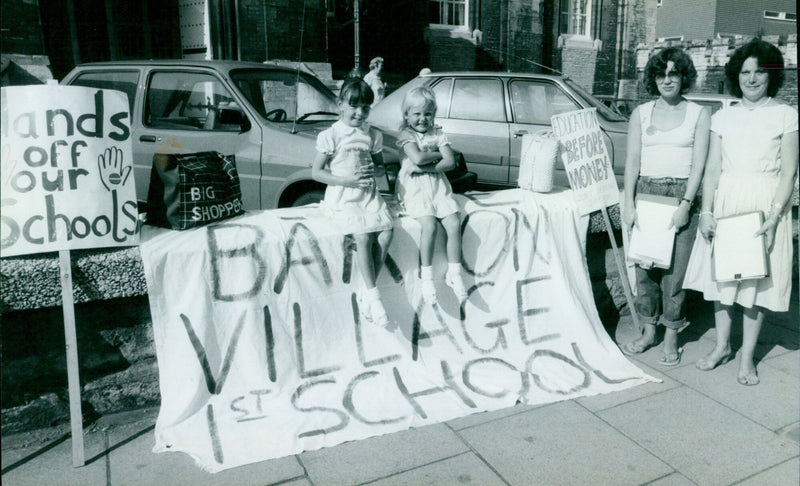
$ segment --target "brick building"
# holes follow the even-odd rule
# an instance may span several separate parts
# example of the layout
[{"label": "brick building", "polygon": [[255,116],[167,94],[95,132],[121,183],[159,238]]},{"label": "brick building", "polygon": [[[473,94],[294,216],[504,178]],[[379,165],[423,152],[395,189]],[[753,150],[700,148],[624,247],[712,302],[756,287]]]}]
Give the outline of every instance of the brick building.
[{"label": "brick building", "polygon": [[656,13],[656,40],[674,40],[689,41],[710,39],[718,35],[724,36],[743,35],[747,36],[766,35],[785,35],[796,33],[796,0],[659,0],[659,6]]}]

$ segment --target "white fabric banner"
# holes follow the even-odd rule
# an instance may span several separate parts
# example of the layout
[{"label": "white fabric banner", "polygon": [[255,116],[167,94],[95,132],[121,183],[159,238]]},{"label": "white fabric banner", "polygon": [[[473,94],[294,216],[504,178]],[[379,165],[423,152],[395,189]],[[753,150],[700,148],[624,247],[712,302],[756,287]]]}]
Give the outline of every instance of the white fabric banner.
[{"label": "white fabric banner", "polygon": [[181,451],[192,455],[200,466],[211,472],[447,420],[477,412],[514,406],[517,402],[538,404],[615,391],[654,380],[629,362],[606,333],[595,308],[584,251],[588,218],[577,215],[570,192],[536,194],[520,189],[458,197],[462,210],[463,270],[471,295],[460,305],[443,280],[446,263],[443,237],[438,242],[434,269],[440,303],[434,307],[422,302],[418,276],[420,226],[413,218],[397,218],[387,264],[377,282],[393,327],[387,330],[360,322],[354,292],[358,285],[354,240],[312,207],[251,213],[211,226],[180,232],[146,227],[141,248],[150,299],[159,369],[162,404],[156,427],[156,452]]}]

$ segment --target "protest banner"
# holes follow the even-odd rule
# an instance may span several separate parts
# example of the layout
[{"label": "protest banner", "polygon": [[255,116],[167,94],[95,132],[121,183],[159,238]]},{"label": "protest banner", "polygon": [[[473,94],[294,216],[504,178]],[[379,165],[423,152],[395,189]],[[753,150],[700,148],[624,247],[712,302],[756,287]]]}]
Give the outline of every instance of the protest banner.
[{"label": "protest banner", "polygon": [[83,434],[70,250],[137,245],[138,241],[138,217],[132,168],[132,154],[127,96],[121,92],[82,87],[47,85],[3,87],[0,93],[2,139],[0,151],[0,257],[5,257],[58,251],[64,316],[74,466],[83,466]]},{"label": "protest banner", "polygon": [[[559,150],[580,214],[588,214],[597,210],[601,211],[613,250],[616,264],[620,275],[627,276],[627,271],[619,256],[618,247],[606,207],[619,203],[619,191],[613,169],[613,161],[610,157],[605,142],[605,135],[601,129],[597,119],[596,107],[557,114],[551,117],[553,133],[559,141]],[[628,278],[621,278],[624,292],[636,329],[642,329],[633,302],[633,297]]]},{"label": "protest banner", "polygon": [[462,215],[463,254],[461,262],[470,296],[460,303],[442,280],[447,265],[443,238],[437,239],[434,266],[440,303],[432,305],[423,301],[418,277],[420,224],[410,217],[395,220],[394,238],[377,284],[393,326],[386,330],[362,321],[354,293],[361,287],[354,239],[315,208],[295,208],[252,213],[208,226],[181,232],[145,227],[141,249],[149,294],[160,381],[161,407],[156,427],[156,452],[176,451],[190,454],[203,469],[214,472],[245,464],[444,421],[477,412],[514,406],[518,403],[537,404],[620,390],[653,380],[625,358],[603,328],[595,306],[584,253],[588,218],[577,215],[569,193],[534,194],[524,189],[458,197]]}]

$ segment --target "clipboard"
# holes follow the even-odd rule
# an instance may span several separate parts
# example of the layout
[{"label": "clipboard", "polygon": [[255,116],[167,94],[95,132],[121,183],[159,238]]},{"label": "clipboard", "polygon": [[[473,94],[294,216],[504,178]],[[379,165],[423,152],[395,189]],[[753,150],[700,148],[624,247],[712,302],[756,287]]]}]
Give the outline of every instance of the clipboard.
[{"label": "clipboard", "polygon": [[753,236],[763,224],[764,220],[763,212],[757,211],[738,215],[720,218],[716,220],[717,224],[713,240],[712,257],[712,278],[717,282],[723,282],[763,278],[769,274],[766,247],[765,235]]},{"label": "clipboard", "polygon": [[669,227],[674,213],[680,202],[679,198],[647,194],[639,194],[636,198],[636,206],[638,225],[633,227],[631,231],[627,253],[628,260],[645,266],[651,266],[668,270],[671,266],[676,229]]}]

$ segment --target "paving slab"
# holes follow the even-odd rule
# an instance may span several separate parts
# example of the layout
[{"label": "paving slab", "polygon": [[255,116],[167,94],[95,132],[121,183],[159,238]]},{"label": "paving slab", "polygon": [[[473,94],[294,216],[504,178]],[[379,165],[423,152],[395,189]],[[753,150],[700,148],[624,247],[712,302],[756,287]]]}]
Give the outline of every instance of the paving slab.
[{"label": "paving slab", "polygon": [[739,365],[737,359],[709,371],[700,371],[694,367],[677,369],[666,373],[672,378],[724,405],[770,430],[774,431],[800,420],[800,382],[797,377],[767,366],[758,366],[760,382],[758,386],[743,386],[738,384],[737,379]]},{"label": "paving slab", "polygon": [[501,486],[506,484],[489,466],[474,454],[470,452],[446,459],[366,484],[378,486],[396,486],[415,485],[438,486],[448,486],[456,484],[484,486]]},{"label": "paving slab", "polygon": [[797,350],[785,353],[778,356],[765,359],[761,362],[771,367],[775,368],[796,378],[800,378],[800,350]]},{"label": "paving slab", "polygon": [[683,475],[679,473],[674,473],[654,481],[647,484],[647,486],[697,486],[696,484],[687,478]]},{"label": "paving slab", "polygon": [[624,436],[574,401],[567,401],[553,404],[487,424],[469,428],[459,432],[477,454],[489,463],[509,484],[526,486],[532,484],[585,485],[590,484],[639,485],[657,479],[673,472],[672,468]]},{"label": "paving slab", "polygon": [[601,394],[576,399],[577,402],[589,410],[594,412],[610,408],[655,394],[660,393],[683,385],[657,369],[635,361],[633,362],[646,373],[655,378],[662,380],[662,383],[649,382],[613,393]]},{"label": "paving slab", "polygon": [[787,486],[800,484],[800,458],[795,458],[768,469],[749,478],[737,484],[737,486],[774,486],[785,485]]},{"label": "paving slab", "polygon": [[533,405],[517,404],[515,406],[488,412],[484,412],[472,414],[445,422],[450,427],[454,430],[460,430],[482,424],[498,420],[505,417],[510,416],[529,411],[545,405]]},{"label": "paving slab", "polygon": [[596,414],[643,448],[667,463],[696,484],[705,485],[728,485],[798,456],[800,447],[790,439],[780,436],[733,410],[687,387],[682,387],[600,412]]},{"label": "paving slab", "polygon": [[468,448],[449,427],[441,423],[351,442],[338,445],[334,447],[304,452],[298,456],[305,468],[309,478],[314,485],[334,485],[359,484],[383,478],[466,452]]},{"label": "paving slab", "polygon": [[118,428],[110,430],[109,437],[110,453],[108,457],[108,465],[111,475],[111,484],[117,486],[136,485],[182,486],[186,485],[201,486],[227,486],[233,484],[244,486],[259,486],[276,483],[303,476],[305,472],[295,456],[265,461],[226,470],[213,474],[204,471],[198,467],[190,456],[182,452],[152,453],[155,440],[151,429],[137,437],[132,437],[122,429]]}]

